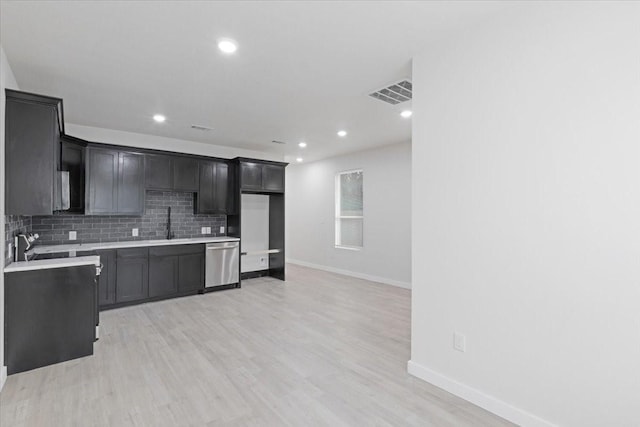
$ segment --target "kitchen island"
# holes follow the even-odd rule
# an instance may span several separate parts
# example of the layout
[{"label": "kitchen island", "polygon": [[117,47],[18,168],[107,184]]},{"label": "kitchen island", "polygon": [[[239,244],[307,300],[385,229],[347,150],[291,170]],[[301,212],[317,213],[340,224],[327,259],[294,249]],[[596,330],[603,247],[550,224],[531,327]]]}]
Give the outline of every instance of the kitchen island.
[{"label": "kitchen island", "polygon": [[100,271],[100,261],[98,256],[83,256],[75,258],[51,259],[36,261],[15,262],[5,268],[5,358],[8,374],[21,372],[93,354],[93,345],[98,333],[97,276]]}]

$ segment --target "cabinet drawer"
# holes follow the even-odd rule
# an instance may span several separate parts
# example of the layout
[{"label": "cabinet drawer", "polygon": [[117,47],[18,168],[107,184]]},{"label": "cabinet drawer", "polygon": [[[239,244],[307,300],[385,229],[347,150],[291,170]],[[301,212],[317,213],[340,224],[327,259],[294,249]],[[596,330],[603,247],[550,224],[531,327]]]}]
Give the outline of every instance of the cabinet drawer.
[{"label": "cabinet drawer", "polygon": [[204,244],[191,244],[187,245],[183,245],[177,246],[175,248],[174,254],[178,255],[182,255],[197,254],[204,253]]},{"label": "cabinet drawer", "polygon": [[146,258],[148,255],[148,248],[144,247],[139,248],[133,248],[117,249],[117,258],[121,259],[124,258]]},{"label": "cabinet drawer", "polygon": [[149,255],[158,257],[171,256],[175,256],[191,254],[198,254],[204,252],[204,244],[189,244],[187,245],[173,245],[154,247],[149,247]]}]

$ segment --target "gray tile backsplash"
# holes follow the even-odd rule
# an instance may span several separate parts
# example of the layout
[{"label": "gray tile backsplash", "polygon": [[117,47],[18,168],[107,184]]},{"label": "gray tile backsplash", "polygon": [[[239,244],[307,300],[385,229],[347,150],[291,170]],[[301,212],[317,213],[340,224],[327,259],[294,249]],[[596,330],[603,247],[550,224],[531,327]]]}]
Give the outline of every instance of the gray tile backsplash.
[{"label": "gray tile backsplash", "polygon": [[27,216],[9,215],[5,215],[5,257],[4,264],[5,266],[13,260],[13,250],[9,251],[7,249],[9,244],[13,246],[15,234],[30,232],[31,230],[31,217]]},{"label": "gray tile backsplash", "polygon": [[[99,216],[69,215],[65,214],[48,216],[35,216],[31,218],[31,231],[40,235],[40,245],[123,241],[165,239],[166,233],[167,207],[172,207],[171,219],[172,229],[176,238],[182,238],[216,236],[221,236],[227,234],[219,232],[221,226],[226,227],[226,215],[194,215],[194,194],[184,192],[146,191],[145,212],[143,216]],[[69,231],[77,231],[77,241],[69,241]],[[211,227],[211,233],[205,235],[201,234],[201,227]],[[138,228],[139,237],[132,237],[132,228]]]}]

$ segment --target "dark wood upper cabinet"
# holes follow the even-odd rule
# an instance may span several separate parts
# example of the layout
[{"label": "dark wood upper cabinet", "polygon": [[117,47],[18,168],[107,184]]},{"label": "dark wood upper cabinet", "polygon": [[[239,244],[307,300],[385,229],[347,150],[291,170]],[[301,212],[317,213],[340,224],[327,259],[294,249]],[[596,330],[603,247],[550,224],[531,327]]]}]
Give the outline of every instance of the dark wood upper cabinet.
[{"label": "dark wood upper cabinet", "polygon": [[229,166],[225,163],[216,163],[215,167],[216,171],[214,186],[214,191],[215,209],[221,213],[227,213],[228,206],[229,184]]},{"label": "dark wood upper cabinet", "polygon": [[126,152],[109,149],[97,148],[91,146],[87,148],[86,182],[86,192],[85,213],[94,215],[107,214],[120,214],[141,215],[144,210],[144,155],[138,153]]},{"label": "dark wood upper cabinet", "polygon": [[119,159],[118,183],[117,200],[117,213],[122,214],[142,214],[144,211],[144,202],[145,198],[144,187],[144,156],[136,153],[119,152]]},{"label": "dark wood upper cabinet", "polygon": [[160,190],[173,190],[173,166],[172,157],[168,155],[146,154],[145,169],[145,186],[147,189]]},{"label": "dark wood upper cabinet", "polygon": [[240,160],[240,169],[241,189],[246,191],[261,192],[278,192],[276,193],[284,192],[285,180],[285,168],[286,164],[279,164],[251,162]]},{"label": "dark wood upper cabinet", "polygon": [[111,214],[117,212],[117,196],[118,174],[119,155],[118,151],[112,150],[100,149],[89,147],[87,151],[87,164],[86,203],[85,210],[86,214]]},{"label": "dark wood upper cabinet", "polygon": [[227,181],[227,215],[237,215],[239,206],[239,196],[240,194],[238,185],[239,181],[238,172],[238,164],[234,162],[228,162]]},{"label": "dark wood upper cabinet", "polygon": [[60,170],[69,172],[69,186],[70,204],[68,212],[73,213],[83,213],[85,208],[85,155],[87,142],[77,138],[64,135],[61,138],[61,159]]},{"label": "dark wood upper cabinet", "polygon": [[216,207],[214,190],[215,174],[216,170],[214,162],[205,161],[201,161],[199,167],[199,181],[200,187],[197,198],[195,212],[200,214],[213,213]]},{"label": "dark wood upper cabinet", "polygon": [[60,161],[60,136],[64,131],[61,99],[31,94],[6,89],[5,165],[6,169],[6,185],[5,190],[6,214],[27,215],[51,215],[55,209],[54,184]]},{"label": "dark wood upper cabinet", "polygon": [[201,161],[199,165],[200,176],[199,185],[199,189],[195,212],[201,214],[228,214],[232,209],[231,203],[233,199],[229,196],[235,192],[230,187],[233,183],[229,178],[229,166],[227,163],[214,161]]},{"label": "dark wood upper cabinet", "polygon": [[262,164],[245,162],[240,163],[242,189],[246,189],[259,191],[262,190]]},{"label": "dark wood upper cabinet", "polygon": [[145,188],[155,190],[195,192],[199,191],[199,171],[198,167],[199,161],[197,158],[179,156],[177,155],[151,154],[146,154],[145,175]]},{"label": "dark wood upper cabinet", "polygon": [[284,167],[279,165],[275,165],[265,164],[263,167],[263,189],[269,191],[284,192],[285,180],[285,171]]},{"label": "dark wood upper cabinet", "polygon": [[176,157],[173,158],[173,189],[177,191],[181,191],[194,192],[198,191],[199,176],[198,163],[198,159],[187,157]]}]

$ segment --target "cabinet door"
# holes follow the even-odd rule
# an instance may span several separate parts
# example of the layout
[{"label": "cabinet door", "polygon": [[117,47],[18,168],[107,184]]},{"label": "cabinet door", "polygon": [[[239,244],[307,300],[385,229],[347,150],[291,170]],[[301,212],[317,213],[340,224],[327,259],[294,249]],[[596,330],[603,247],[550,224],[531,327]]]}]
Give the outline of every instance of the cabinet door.
[{"label": "cabinet door", "polygon": [[85,206],[85,146],[80,144],[63,140],[61,144],[61,171],[69,171],[70,202],[70,206],[67,212],[78,213],[83,213]]},{"label": "cabinet door", "polygon": [[[95,314],[95,266],[83,266],[25,271],[7,274],[4,291],[6,308],[4,329],[5,333],[5,361],[9,374],[20,372],[93,354],[96,321]],[[3,427],[10,424],[2,422]]]},{"label": "cabinet door", "polygon": [[49,105],[12,99],[9,91],[7,91],[6,110],[6,127],[5,131],[6,141],[6,160],[3,165],[6,169],[6,214],[25,215],[52,215],[54,207],[53,190],[54,171],[59,157],[57,134],[57,114],[56,109]]},{"label": "cabinet door", "polygon": [[284,167],[276,165],[272,165],[264,164],[263,167],[263,189],[269,191],[284,192],[284,184],[285,178]]},{"label": "cabinet door", "polygon": [[116,303],[127,302],[146,299],[148,296],[148,248],[123,249],[117,250],[117,256]]},{"label": "cabinet door", "polygon": [[229,194],[228,186],[229,168],[227,164],[220,162],[202,161],[200,164],[200,177],[197,207],[197,213],[204,214],[226,214],[227,210]]},{"label": "cabinet door", "polygon": [[117,196],[117,213],[136,214],[142,214],[144,211],[144,155],[135,153],[120,152],[119,157],[118,187]]},{"label": "cabinet door", "polygon": [[97,251],[102,265],[101,273],[98,279],[98,303],[100,307],[107,306],[116,303],[116,250],[100,250],[102,251]]},{"label": "cabinet door", "polygon": [[204,253],[198,253],[188,254],[179,256],[179,277],[178,282],[180,291],[187,291],[204,289]]},{"label": "cabinet door", "polygon": [[203,214],[215,212],[214,184],[215,176],[215,162],[201,161],[199,164],[199,189],[197,197],[197,208],[196,213]]},{"label": "cabinet door", "polygon": [[154,248],[150,248],[149,261],[149,297],[168,296],[178,292],[178,257],[170,255],[163,255],[154,252]]},{"label": "cabinet door", "polygon": [[117,212],[117,196],[118,174],[119,152],[112,150],[108,150],[93,148],[88,148],[87,176],[88,198],[86,202],[86,214],[108,214]]},{"label": "cabinet door", "polygon": [[241,172],[241,184],[243,189],[254,190],[258,191],[262,190],[262,164],[254,163],[250,163],[244,162],[240,164]]},{"label": "cabinet door", "polygon": [[196,159],[185,157],[173,157],[173,189],[177,191],[185,191],[194,192],[198,191],[198,160]]},{"label": "cabinet door", "polygon": [[228,166],[227,179],[227,198],[226,215],[234,215],[238,214],[238,198],[239,194],[238,181],[238,168],[237,164],[232,163],[227,165]]},{"label": "cabinet door", "polygon": [[159,190],[171,190],[173,187],[173,174],[172,159],[170,156],[162,155],[149,154],[145,156],[145,188]]},{"label": "cabinet door", "polygon": [[215,213],[227,214],[229,191],[228,192],[229,179],[229,169],[227,164],[223,163],[216,163],[215,168],[214,197]]}]

